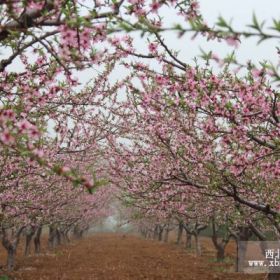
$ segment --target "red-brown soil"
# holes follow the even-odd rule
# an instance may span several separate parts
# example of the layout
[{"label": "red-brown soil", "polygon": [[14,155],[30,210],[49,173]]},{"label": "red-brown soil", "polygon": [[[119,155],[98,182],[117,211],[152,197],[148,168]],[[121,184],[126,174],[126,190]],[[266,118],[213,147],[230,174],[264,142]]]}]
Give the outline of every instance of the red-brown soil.
[{"label": "red-brown soil", "polygon": [[[264,275],[248,275],[237,273],[229,272],[232,268],[233,264],[228,262],[222,263],[218,263],[214,262],[214,251],[210,240],[207,238],[202,238],[203,250],[203,257],[197,257],[191,252],[187,252],[183,247],[177,245],[172,241],[168,244],[150,240],[145,240],[133,235],[113,234],[98,234],[87,237],[81,240],[72,241],[70,244],[61,246],[52,252],[46,250],[44,246],[42,255],[38,256],[22,257],[22,245],[19,249],[18,253],[16,270],[10,275],[9,279],[18,280],[103,280],[136,280],[140,279],[155,280],[161,279],[172,280],[189,279],[206,280],[216,279],[236,280],[243,279],[250,280],[264,279]],[[234,255],[234,245],[233,243],[228,246],[228,254]],[[0,255],[0,261],[2,265],[5,262],[3,248]],[[44,245],[46,245],[46,240],[43,241]],[[5,274],[4,270],[1,274]]]}]

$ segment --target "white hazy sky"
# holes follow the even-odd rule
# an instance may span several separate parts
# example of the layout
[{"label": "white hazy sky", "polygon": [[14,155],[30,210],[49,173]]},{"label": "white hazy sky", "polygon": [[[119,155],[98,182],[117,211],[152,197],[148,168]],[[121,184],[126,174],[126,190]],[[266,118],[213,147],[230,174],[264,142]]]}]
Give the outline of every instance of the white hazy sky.
[{"label": "white hazy sky", "polygon": [[[206,22],[211,26],[215,23],[219,15],[221,15],[228,20],[232,19],[234,27],[241,30],[246,30],[246,25],[251,23],[253,11],[260,20],[266,20],[268,25],[272,23],[272,18],[280,19],[280,0],[202,0],[198,0],[200,4],[200,10]],[[222,57],[231,52],[234,48],[230,47],[225,43],[220,43],[216,41],[205,41],[207,40],[199,35],[195,40],[191,40],[191,35],[189,34],[179,39],[178,40],[177,35],[171,32],[166,32],[163,35],[168,46],[169,46],[173,49],[180,51],[180,58],[187,63],[191,63],[194,57],[200,54],[199,47],[209,52],[210,50]],[[278,58],[276,50],[276,45],[280,46],[279,41],[275,41],[269,40],[258,46],[256,44],[257,39],[248,39],[243,41],[241,45],[236,51],[236,56],[244,63],[250,59],[255,62],[266,59],[276,64],[278,63]],[[179,17],[175,14],[171,14],[169,9],[161,9],[161,15],[166,18],[165,25],[172,25],[179,22]],[[135,34],[137,48],[145,53],[147,52],[146,45],[143,41],[144,39]],[[21,71],[17,60],[8,69],[15,71]],[[88,80],[89,76],[92,76],[92,71],[79,76],[82,82]],[[1,50],[0,59],[7,54],[5,50]],[[118,77],[121,73],[116,73]]]},{"label": "white hazy sky", "polygon": [[[231,47],[225,42],[207,41],[203,36],[197,36],[195,40],[191,40],[192,34],[188,34],[179,39],[177,35],[173,32],[164,32],[162,35],[167,45],[174,50],[179,51],[179,57],[182,61],[192,64],[195,56],[201,55],[200,48],[206,51],[212,51],[220,57],[223,58],[234,50],[237,58],[239,62],[244,63],[250,60],[258,65],[258,61],[268,60],[275,64],[279,63],[279,57],[277,54],[276,46],[280,47],[279,40],[268,40],[257,46],[257,38],[246,39],[242,38],[242,43],[238,49]],[[213,26],[220,14],[228,21],[232,20],[232,24],[237,30],[244,31],[248,30],[247,25],[252,23],[252,16],[254,12],[260,21],[266,20],[268,26],[272,26],[272,18],[280,19],[280,0],[200,0],[200,11],[209,26]],[[165,18],[164,22],[164,26],[174,26],[175,23],[180,23],[185,26],[184,21],[174,13],[171,12],[169,8],[161,8],[160,15]],[[140,38],[139,34],[135,33],[131,34],[135,39],[137,51],[141,53],[147,54],[146,41],[147,38]],[[125,75],[126,71],[121,71],[117,70],[113,72],[112,79],[118,79]],[[156,69],[158,63],[150,63]],[[81,78],[87,79],[87,75]]]},{"label": "white hazy sky", "polygon": [[[228,21],[232,19],[233,26],[238,30],[248,30],[246,26],[252,22],[252,16],[254,12],[258,19],[266,21],[268,26],[272,26],[272,18],[280,19],[280,0],[214,0],[200,0],[200,10],[205,20],[210,27],[216,22],[218,17],[221,15]],[[215,41],[207,41],[202,37],[197,37],[193,42],[188,35],[179,40],[176,39],[176,35],[168,33],[164,36],[167,43],[174,48],[180,51],[180,57],[189,63],[195,55],[200,54],[199,48],[209,51],[211,50],[221,56],[231,52],[234,48],[229,47],[226,43],[219,43]],[[242,62],[246,62],[249,58],[256,62],[260,60],[267,59],[277,64],[277,57],[276,46],[279,45],[279,41],[268,40],[257,46],[257,39],[243,39],[240,47],[236,51],[237,56]],[[170,22],[175,23],[178,18],[167,14]]]},{"label": "white hazy sky", "polygon": [[268,19],[272,17],[279,18],[280,12],[280,0],[265,0],[267,1],[259,0],[200,0],[200,9],[205,16],[209,23],[213,23],[219,14],[223,15],[227,18],[234,18],[237,24],[241,25],[245,25],[251,17],[253,10],[259,16],[264,19]]}]

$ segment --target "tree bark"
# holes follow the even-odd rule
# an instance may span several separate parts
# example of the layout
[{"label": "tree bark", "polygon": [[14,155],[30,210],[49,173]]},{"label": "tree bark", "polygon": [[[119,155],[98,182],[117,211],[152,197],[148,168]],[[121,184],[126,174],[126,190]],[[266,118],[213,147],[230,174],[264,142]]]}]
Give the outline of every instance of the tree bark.
[{"label": "tree bark", "polygon": [[8,271],[12,271],[14,268],[15,264],[15,260],[16,248],[15,248],[12,246],[11,245],[7,251],[8,255],[7,256],[7,267]]},{"label": "tree bark", "polygon": [[34,240],[35,254],[40,254],[41,248],[41,244],[40,240],[42,231],[42,226],[39,226],[37,229]]},{"label": "tree bark", "polygon": [[55,246],[55,242],[54,244],[55,240],[54,241],[55,237],[55,229],[51,224],[49,227],[49,234],[48,243],[48,247],[49,249],[53,249]]},{"label": "tree bark", "polygon": [[33,229],[28,232],[26,234],[25,244],[25,248],[24,255],[27,256],[30,254],[31,244],[32,238],[35,232]]},{"label": "tree bark", "polygon": [[56,228],[55,231],[55,238],[54,236],[55,240],[55,245],[61,245],[61,234],[58,228]]},{"label": "tree bark", "polygon": [[154,229],[153,235],[153,239],[156,239],[158,235],[158,225],[156,225]]},{"label": "tree bark", "polygon": [[165,230],[164,235],[164,242],[166,242],[167,244],[168,241],[170,229],[169,224],[168,224]]},{"label": "tree bark", "polygon": [[199,241],[198,234],[196,233],[192,234],[194,235],[195,243],[196,254],[197,256],[201,256],[201,251],[202,253],[201,249],[201,246]]},{"label": "tree bark", "polygon": [[225,255],[225,250],[226,246],[228,243],[230,239],[230,235],[228,234],[227,233],[221,241],[218,240],[218,231],[216,227],[215,219],[213,217],[212,222],[212,241],[216,250],[216,257],[217,261],[224,261]]},{"label": "tree bark", "polygon": [[240,226],[238,231],[237,233],[233,233],[231,234],[234,238],[236,242],[237,254],[238,257],[236,259],[236,269],[237,273],[239,270],[238,262],[242,263],[245,257],[247,247],[245,243],[242,243],[242,244],[238,241],[248,241],[251,236],[252,236],[252,232],[248,226]]},{"label": "tree bark", "polygon": [[164,226],[159,226],[158,241],[162,241],[163,238]]},{"label": "tree bark", "polygon": [[184,229],[183,224],[183,223],[184,222],[180,221],[178,227],[177,239],[176,244],[180,245],[179,244],[181,243],[182,239],[183,227]]},{"label": "tree bark", "polygon": [[186,247],[187,249],[191,249],[192,245],[192,235],[190,234],[185,230],[186,234]]},{"label": "tree bark", "polygon": [[25,227],[19,227],[21,228],[17,229],[16,234],[13,230],[11,236],[12,240],[9,239],[6,229],[2,229],[2,243],[3,247],[7,250],[7,267],[8,271],[12,271],[14,269],[15,263],[15,259],[16,251],[20,238],[22,232]]},{"label": "tree bark", "polygon": [[70,243],[69,233],[69,229],[68,228],[65,232],[65,238],[68,244],[69,243]]}]

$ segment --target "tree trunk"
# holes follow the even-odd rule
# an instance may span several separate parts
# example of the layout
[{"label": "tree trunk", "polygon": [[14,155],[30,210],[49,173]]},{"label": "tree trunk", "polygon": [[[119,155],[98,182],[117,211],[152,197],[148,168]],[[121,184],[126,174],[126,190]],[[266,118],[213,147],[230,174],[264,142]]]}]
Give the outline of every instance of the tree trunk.
[{"label": "tree trunk", "polygon": [[216,226],[215,220],[213,217],[212,222],[212,241],[216,250],[216,258],[218,262],[221,261],[223,261],[225,257],[225,249],[227,244],[228,244],[230,237],[230,235],[227,236],[222,239],[224,240],[219,241],[218,238],[218,230]]},{"label": "tree trunk", "polygon": [[194,234],[195,242],[196,255],[199,256],[201,256],[201,248],[198,236],[198,234]]},{"label": "tree trunk", "polygon": [[159,225],[158,236],[158,241],[162,241],[162,237],[164,229],[164,227],[160,226]]},{"label": "tree trunk", "polygon": [[183,222],[179,222],[178,231],[176,244],[180,244],[182,239],[183,227]]},{"label": "tree trunk", "polygon": [[8,271],[12,271],[14,269],[15,261],[15,257],[16,249],[12,247],[14,246],[10,246],[7,253],[8,253],[7,258],[7,267]]},{"label": "tree trunk", "polygon": [[12,238],[12,242],[9,238],[9,235],[7,231],[4,229],[2,229],[2,243],[3,247],[7,250],[7,268],[10,272],[11,271],[14,269],[15,263],[15,257],[16,251],[20,238],[20,236],[22,232],[25,227],[21,227],[15,231],[13,228],[10,238]]},{"label": "tree trunk", "polygon": [[217,250],[216,257],[218,262],[219,261],[224,261],[225,255],[225,247],[221,246],[218,247],[220,248],[216,248]]},{"label": "tree trunk", "polygon": [[48,247],[49,249],[53,249],[55,245],[54,242],[55,234],[55,230],[53,226],[49,226],[49,234],[48,243]]},{"label": "tree trunk", "polygon": [[42,231],[42,226],[39,226],[37,229],[36,234],[34,239],[35,253],[35,254],[39,254],[41,250],[41,244],[40,240]]},{"label": "tree trunk", "polygon": [[[238,248],[238,258],[237,258],[238,260],[237,261],[241,264],[243,263],[246,255],[247,246],[246,243],[242,243],[244,242],[240,243],[240,241],[237,246]],[[237,271],[239,271],[240,270],[238,266],[238,263],[237,265]],[[239,240],[242,241],[246,241],[244,240]]]},{"label": "tree trunk", "polygon": [[239,229],[238,233],[233,235],[235,237],[237,249],[237,255],[238,257],[236,259],[236,270],[238,273],[239,269],[238,263],[243,263],[244,258],[245,258],[247,246],[246,243],[243,242],[241,243],[237,241],[248,241],[251,236],[252,236],[252,232],[249,227],[244,226],[240,226]]},{"label": "tree trunk", "polygon": [[65,238],[68,244],[69,242],[70,244],[69,231],[70,230],[66,230],[65,233]]},{"label": "tree trunk", "polygon": [[144,238],[147,239],[148,230],[146,229],[144,232]]},{"label": "tree trunk", "polygon": [[80,240],[83,236],[84,232],[85,231],[81,230],[79,232],[79,238]]},{"label": "tree trunk", "polygon": [[55,229],[55,238],[56,242],[55,245],[61,245],[61,234],[59,230],[60,229]]},{"label": "tree trunk", "polygon": [[25,248],[24,255],[27,256],[30,254],[31,244],[32,238],[34,234],[34,230],[31,231],[27,233],[26,232]]},{"label": "tree trunk", "polygon": [[164,242],[166,242],[167,244],[168,241],[170,229],[169,228],[169,224],[165,230],[164,237]]},{"label": "tree trunk", "polygon": [[66,244],[66,241],[65,232],[63,231],[60,232],[61,236],[61,240],[62,244]]},{"label": "tree trunk", "polygon": [[78,239],[81,239],[83,236],[84,230],[80,230],[79,227],[75,226],[73,232],[74,237]]},{"label": "tree trunk", "polygon": [[158,225],[156,225],[154,229],[153,235],[153,239],[156,239],[158,235]]},{"label": "tree trunk", "polygon": [[190,234],[186,231],[185,230],[186,234],[186,247],[187,249],[191,249],[192,245],[192,235]]}]

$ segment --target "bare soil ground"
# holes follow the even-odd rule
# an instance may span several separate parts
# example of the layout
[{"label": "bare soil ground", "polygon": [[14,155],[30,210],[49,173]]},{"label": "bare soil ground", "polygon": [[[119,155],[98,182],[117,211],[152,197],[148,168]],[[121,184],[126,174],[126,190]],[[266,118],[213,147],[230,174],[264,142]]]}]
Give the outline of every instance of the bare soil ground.
[{"label": "bare soil ground", "polygon": [[[168,244],[150,240],[145,240],[133,235],[113,234],[98,234],[74,241],[69,244],[61,246],[55,250],[49,252],[46,248],[46,237],[44,240],[43,253],[38,256],[23,257],[22,248],[22,244],[18,251],[16,271],[8,275],[11,280],[110,280],[139,280],[143,279],[152,280],[158,280],[162,279],[171,280],[178,280],[182,279],[191,280],[210,280],[212,279],[239,280],[243,279],[250,280],[264,279],[264,275],[248,275],[237,273],[233,273],[233,267],[234,259],[227,258],[227,262],[219,263],[214,262],[214,251],[210,238],[202,238],[203,252],[203,257],[197,257],[190,251],[186,251],[183,246],[176,245],[172,239]],[[229,244],[227,254],[234,257],[235,249],[234,243]],[[0,259],[2,265],[5,261],[5,254],[1,248]],[[1,271],[2,275],[7,273]]]}]

